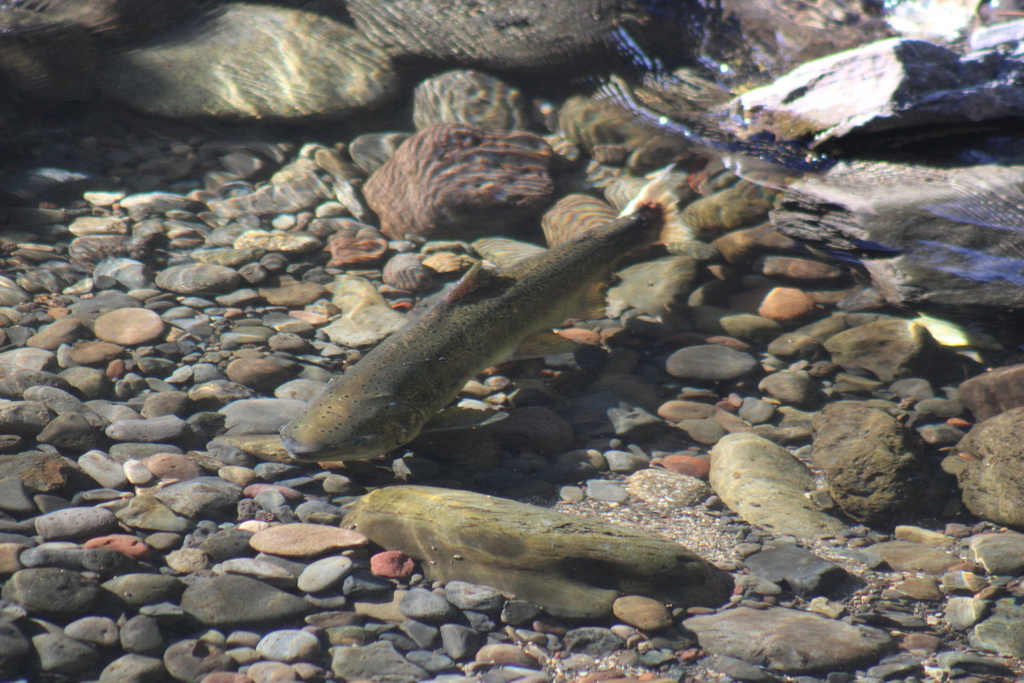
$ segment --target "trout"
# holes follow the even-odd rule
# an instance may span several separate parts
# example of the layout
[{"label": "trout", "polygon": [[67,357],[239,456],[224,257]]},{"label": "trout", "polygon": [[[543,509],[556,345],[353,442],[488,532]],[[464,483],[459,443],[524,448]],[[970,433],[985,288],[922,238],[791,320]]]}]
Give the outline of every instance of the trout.
[{"label": "trout", "polygon": [[[389,452],[415,439],[433,419],[442,429],[464,420],[455,409],[443,410],[479,371],[515,356],[537,355],[574,348],[575,344],[552,333],[551,328],[583,313],[604,315],[604,287],[619,259],[638,248],[666,238],[671,229],[673,242],[686,237],[678,216],[670,175],[666,170],[646,186],[616,220],[588,231],[570,241],[502,269],[483,269],[478,263],[423,317],[400,328],[339,376],[332,379],[296,418],[281,428],[282,443],[295,460],[308,461],[367,459]],[[467,412],[501,418],[504,414],[473,410]]]}]

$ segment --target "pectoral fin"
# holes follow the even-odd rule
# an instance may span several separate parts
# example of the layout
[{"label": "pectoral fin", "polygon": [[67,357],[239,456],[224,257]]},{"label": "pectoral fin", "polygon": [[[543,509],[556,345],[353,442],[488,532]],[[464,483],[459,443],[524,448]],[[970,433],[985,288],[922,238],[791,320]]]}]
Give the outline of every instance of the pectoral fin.
[{"label": "pectoral fin", "polygon": [[508,413],[489,410],[484,410],[454,406],[445,409],[425,424],[420,433],[431,433],[480,427],[492,424],[508,417]]},{"label": "pectoral fin", "polygon": [[540,357],[572,352],[578,347],[577,343],[554,333],[545,331],[536,333],[526,338],[511,356],[509,360],[517,360]]}]

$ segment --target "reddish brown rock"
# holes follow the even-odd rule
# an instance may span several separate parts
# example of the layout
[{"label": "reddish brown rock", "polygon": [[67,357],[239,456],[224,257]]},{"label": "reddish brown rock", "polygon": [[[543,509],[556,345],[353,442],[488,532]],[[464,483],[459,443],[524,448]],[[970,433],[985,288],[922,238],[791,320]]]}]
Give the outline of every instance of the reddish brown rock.
[{"label": "reddish brown rock", "polygon": [[1024,406],[1024,363],[999,368],[972,378],[959,385],[958,399],[969,408],[975,417],[980,422],[1011,409]]},{"label": "reddish brown rock", "polygon": [[142,462],[151,473],[161,480],[184,480],[196,478],[203,475],[203,470],[196,461],[184,455],[168,453],[161,453],[145,458]]},{"label": "reddish brown rock", "polygon": [[310,304],[322,298],[330,298],[326,288],[319,284],[302,282],[304,283],[296,283],[276,288],[262,288],[258,290],[260,295],[271,305],[295,308]]},{"label": "reddish brown rock", "polygon": [[457,124],[440,124],[421,131],[404,142],[387,162],[371,176],[364,187],[365,200],[381,219],[382,232],[391,239],[402,239],[409,234],[430,238],[479,236],[484,232],[497,233],[539,211],[550,199],[553,189],[549,168],[553,154],[546,142],[535,134],[519,131],[510,132],[490,131]]},{"label": "reddish brown rock", "polygon": [[366,545],[368,540],[365,536],[355,531],[317,524],[292,523],[273,526],[258,532],[249,539],[250,546],[258,552],[291,557],[312,557],[329,550],[352,548]]},{"label": "reddish brown rock", "polygon": [[663,457],[660,464],[666,469],[675,473],[700,478],[706,478],[710,471],[710,465],[709,461],[697,457],[674,454]]},{"label": "reddish brown rock", "polygon": [[150,547],[142,540],[126,534],[113,534],[93,538],[88,540],[83,544],[83,548],[102,548],[111,549],[129,557],[140,559],[147,559],[150,555]]},{"label": "reddish brown rock", "polygon": [[757,314],[762,317],[781,322],[790,322],[804,318],[816,310],[816,303],[802,291],[794,288],[777,287],[769,289],[758,289],[745,291],[730,297],[729,301],[731,310]]},{"label": "reddish brown rock", "polygon": [[96,365],[105,364],[116,358],[124,351],[124,347],[116,344],[100,341],[89,341],[78,345],[73,348],[70,353],[71,360],[81,365]]},{"label": "reddish brown rock", "polygon": [[302,500],[303,494],[298,490],[288,487],[270,484],[252,484],[244,488],[243,495],[247,497],[254,497],[266,490],[275,490],[281,493],[287,500]]},{"label": "reddish brown rock", "polygon": [[388,250],[388,242],[377,229],[351,220],[344,227],[333,234],[327,240],[324,250],[332,255],[327,267],[344,267],[376,265]]},{"label": "reddish brown rock", "polygon": [[80,319],[68,317],[59,320],[43,327],[36,334],[29,337],[25,343],[27,347],[40,348],[54,351],[62,344],[72,344],[85,332],[85,327]]},{"label": "reddish brown rock", "polygon": [[413,559],[401,551],[383,551],[370,557],[370,569],[373,574],[381,577],[397,579],[408,579],[412,574],[415,568],[415,563]]},{"label": "reddish brown rock", "polygon": [[659,601],[643,596],[630,595],[617,598],[613,604],[613,614],[619,619],[626,623],[639,629],[648,631],[666,628],[672,624],[672,617],[665,605]]},{"label": "reddish brown rock", "polygon": [[270,393],[283,383],[293,379],[293,373],[280,362],[273,358],[250,358],[246,357],[233,360],[226,368],[226,374],[230,380],[246,387],[259,391]]},{"label": "reddish brown rock", "polygon": [[141,308],[123,308],[111,311],[102,315],[95,321],[94,332],[100,340],[126,346],[132,346],[154,341],[160,338],[165,328],[165,323],[156,312]]},{"label": "reddish brown rock", "polygon": [[764,276],[804,282],[833,281],[841,279],[845,276],[845,271],[841,268],[830,264],[803,258],[776,256],[767,256],[760,259],[757,267]]}]

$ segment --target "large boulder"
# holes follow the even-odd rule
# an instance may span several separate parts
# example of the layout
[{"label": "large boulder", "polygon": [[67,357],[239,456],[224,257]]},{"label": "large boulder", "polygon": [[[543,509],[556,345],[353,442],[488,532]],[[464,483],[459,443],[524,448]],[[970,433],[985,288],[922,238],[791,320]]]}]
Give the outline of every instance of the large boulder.
[{"label": "large boulder", "polygon": [[342,524],[354,528],[384,548],[399,550],[419,560],[429,580],[445,582],[456,580],[491,586],[542,606],[555,616],[576,619],[610,618],[614,600],[622,593],[648,596],[675,605],[719,606],[729,597],[729,582],[708,563],[680,545],[660,536],[476,493],[419,486],[398,486],[374,490],[355,503]]}]

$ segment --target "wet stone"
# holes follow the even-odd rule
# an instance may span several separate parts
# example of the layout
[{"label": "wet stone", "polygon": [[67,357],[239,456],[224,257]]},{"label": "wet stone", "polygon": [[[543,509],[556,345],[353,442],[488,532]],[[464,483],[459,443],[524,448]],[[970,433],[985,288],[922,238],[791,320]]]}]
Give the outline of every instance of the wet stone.
[{"label": "wet stone", "polygon": [[97,507],[89,508],[82,508],[74,507],[48,513],[40,516],[35,519],[36,532],[46,540],[72,539],[96,536],[107,533],[116,529],[117,521],[113,513],[106,509]]},{"label": "wet stone", "polygon": [[409,618],[430,623],[442,623],[453,617],[456,613],[455,609],[442,594],[436,593],[423,589],[417,589],[411,590],[403,596],[399,606],[402,614]]},{"label": "wet stone", "polygon": [[688,379],[715,381],[735,379],[749,373],[757,366],[757,362],[750,355],[719,345],[704,345],[700,346],[687,347],[673,353],[666,362],[667,371],[673,376]]},{"label": "wet stone", "polygon": [[870,546],[862,551],[883,561],[896,571],[916,571],[935,576],[941,575],[949,568],[960,563],[960,558],[944,551],[914,543],[902,541],[889,541]]},{"label": "wet stone", "polygon": [[808,613],[780,608],[757,610],[741,607],[720,614],[694,617],[684,621],[684,626],[697,633],[700,644],[709,653],[735,657],[748,663],[768,667],[791,675],[842,670],[874,663],[894,645],[888,635],[881,630],[860,626],[854,626]]},{"label": "wet stone", "polygon": [[232,660],[221,648],[201,640],[191,639],[186,639],[173,644],[163,652],[163,661],[168,673],[175,679],[187,683],[199,683],[207,673],[228,669],[232,664]]},{"label": "wet stone", "polygon": [[298,577],[297,585],[300,590],[310,593],[316,593],[324,591],[342,582],[352,570],[354,565],[350,558],[342,556],[324,558],[311,563],[306,567]]},{"label": "wet stone", "polygon": [[995,653],[1001,656],[1021,657],[1024,653],[1024,607],[1020,606],[1011,598],[1003,598],[995,602],[991,616],[975,626],[970,635],[970,643],[975,648]]},{"label": "wet stone", "polygon": [[314,659],[320,653],[320,645],[316,635],[307,631],[299,630],[280,630],[269,633],[261,639],[256,647],[257,652],[264,658],[275,661],[288,662]]},{"label": "wet stone", "polygon": [[467,659],[475,655],[481,644],[481,633],[471,628],[457,624],[448,623],[439,627],[443,651],[452,659],[458,661]]},{"label": "wet stone", "polygon": [[110,647],[119,643],[119,629],[115,622],[108,617],[92,616],[79,619],[68,624],[64,629],[66,635],[77,640],[103,647]]},{"label": "wet stone", "polygon": [[661,507],[687,507],[697,505],[707,499],[712,493],[710,488],[706,483],[695,477],[657,468],[652,468],[639,471],[629,476],[626,481],[626,489],[629,494],[650,504]]},{"label": "wet stone", "polygon": [[672,618],[667,608],[661,603],[655,600],[641,596],[624,596],[617,599],[613,604],[613,613],[615,617],[632,626],[645,631],[654,631],[670,626],[672,622]]},{"label": "wet stone", "polygon": [[118,441],[131,442],[156,443],[175,440],[183,435],[186,429],[185,421],[174,415],[163,415],[165,416],[134,420],[118,420],[113,422],[106,428],[105,432],[109,437]]},{"label": "wet stone", "polygon": [[449,581],[445,587],[446,597],[450,603],[459,609],[489,612],[500,610],[505,603],[505,598],[501,592],[488,586],[472,584],[462,581]]},{"label": "wet stone", "polygon": [[412,574],[415,568],[415,563],[413,559],[400,551],[383,551],[370,556],[370,569],[374,575],[386,578],[401,579],[408,579]]},{"label": "wet stone", "polygon": [[628,500],[629,494],[626,488],[617,483],[599,479],[591,479],[586,482],[586,494],[588,498],[605,502],[613,502],[620,503]]},{"label": "wet stone", "polygon": [[333,528],[326,525],[294,523],[271,527],[258,532],[250,539],[250,545],[255,551],[290,557],[313,557],[329,550],[352,548],[365,545],[368,541],[364,535],[347,529]]},{"label": "wet stone", "polygon": [[3,599],[23,606],[31,613],[36,613],[45,617],[62,617],[82,614],[92,606],[98,596],[98,587],[95,582],[74,571],[52,568],[27,568],[19,571],[12,575],[3,586],[2,595]]},{"label": "wet stone", "polygon": [[982,534],[971,537],[970,542],[970,550],[974,561],[981,565],[990,575],[1017,576],[1024,572],[1024,534],[1008,531],[997,534]]},{"label": "wet stone", "polygon": [[334,650],[330,668],[334,674],[345,680],[370,680],[376,683],[414,683],[429,677],[426,671],[408,661],[388,642],[378,642],[366,646],[340,647]]},{"label": "wet stone", "polygon": [[148,343],[160,338],[164,334],[165,324],[158,314],[151,310],[140,308],[121,308],[101,315],[95,322],[94,332],[101,341],[116,344],[122,346],[134,346]]},{"label": "wet stone", "polygon": [[54,629],[49,632],[32,637],[32,644],[39,659],[40,667],[44,672],[60,673],[70,675],[83,674],[94,666],[99,659],[99,654],[92,645],[78,641],[65,635],[60,629]]},{"label": "wet stone", "polygon": [[312,605],[297,597],[252,578],[234,575],[224,575],[199,580],[191,584],[181,596],[181,608],[206,626],[225,626],[245,624],[256,625],[271,625],[302,616],[312,610]]},{"label": "wet stone", "polygon": [[846,571],[836,564],[823,559],[808,551],[792,546],[782,546],[767,549],[744,558],[744,563],[754,575],[776,583],[785,582],[798,597],[809,597],[834,593],[848,576]]},{"label": "wet stone", "polygon": [[157,653],[163,650],[164,639],[160,632],[158,620],[153,617],[140,614],[128,619],[121,628],[119,636],[121,646],[126,652],[143,653]]},{"label": "wet stone", "polygon": [[594,656],[600,656],[608,654],[623,646],[624,642],[621,638],[608,629],[596,627],[583,627],[569,630],[563,639],[566,650],[570,652],[580,652]]},{"label": "wet stone", "polygon": [[986,601],[968,597],[953,596],[947,601],[944,615],[946,622],[953,630],[965,631],[971,628],[989,614],[989,605]]}]

